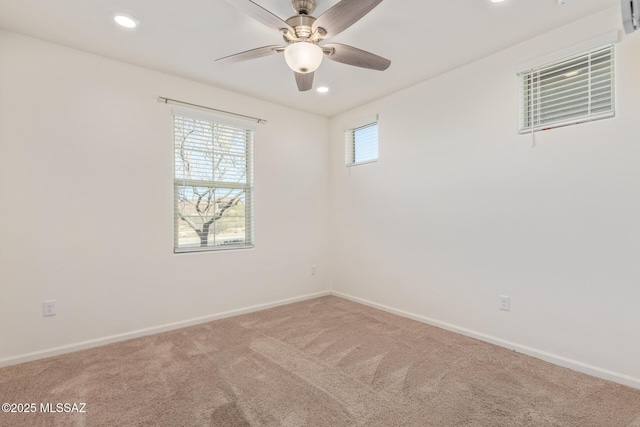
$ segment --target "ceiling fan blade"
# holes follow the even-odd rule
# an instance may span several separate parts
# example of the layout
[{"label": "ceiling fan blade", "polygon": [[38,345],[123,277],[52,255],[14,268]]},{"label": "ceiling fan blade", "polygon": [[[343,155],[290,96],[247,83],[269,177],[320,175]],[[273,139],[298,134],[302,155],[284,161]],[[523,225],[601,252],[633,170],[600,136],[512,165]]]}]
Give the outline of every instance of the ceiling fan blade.
[{"label": "ceiling fan blade", "polygon": [[246,60],[254,59],[266,56],[273,54],[278,53],[284,50],[284,47],[275,45],[265,46],[261,47],[238,53],[224,57],[216,59],[215,61],[226,62],[238,62]]},{"label": "ceiling fan blade", "polygon": [[383,0],[341,0],[317,18],[312,27],[313,32],[320,27],[324,29],[326,33],[325,37],[333,37],[352,25],[360,19],[379,4]]},{"label": "ceiling fan blade", "polygon": [[296,81],[299,91],[307,91],[311,89],[313,85],[314,74],[313,72],[307,73],[299,73],[295,72],[295,77]]},{"label": "ceiling fan blade", "polygon": [[385,70],[390,66],[391,61],[387,59],[363,50],[347,45],[336,43],[329,43],[321,47],[325,52],[328,59],[338,62],[354,66],[381,71]]},{"label": "ceiling fan blade", "polygon": [[256,3],[250,0],[227,0],[227,2],[240,9],[253,18],[266,25],[279,31],[286,29],[294,33],[295,33],[294,29],[288,24],[280,18]]}]

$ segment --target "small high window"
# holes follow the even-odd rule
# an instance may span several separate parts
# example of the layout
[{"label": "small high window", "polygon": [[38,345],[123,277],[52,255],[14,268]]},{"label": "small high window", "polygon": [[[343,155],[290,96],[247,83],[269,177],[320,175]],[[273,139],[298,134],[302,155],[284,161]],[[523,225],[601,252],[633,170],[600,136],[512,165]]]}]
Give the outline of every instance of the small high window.
[{"label": "small high window", "polygon": [[345,130],[345,143],[346,165],[350,166],[377,161],[378,159],[378,125],[376,121]]},{"label": "small high window", "polygon": [[610,45],[596,49],[520,73],[519,76],[521,85],[520,133],[524,133],[600,119],[614,116],[614,46]]}]

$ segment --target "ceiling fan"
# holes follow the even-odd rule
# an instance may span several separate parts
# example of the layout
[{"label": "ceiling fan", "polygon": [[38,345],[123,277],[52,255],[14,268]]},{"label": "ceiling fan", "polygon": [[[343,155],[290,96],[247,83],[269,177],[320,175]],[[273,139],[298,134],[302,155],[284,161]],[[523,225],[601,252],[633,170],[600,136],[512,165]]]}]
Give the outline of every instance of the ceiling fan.
[{"label": "ceiling fan", "polygon": [[270,45],[253,49],[217,59],[216,61],[235,62],[252,59],[279,53],[284,53],[286,63],[294,72],[299,91],[306,91],[311,89],[313,85],[314,72],[320,65],[324,56],[331,60],[353,66],[382,71],[388,68],[391,62],[389,60],[371,53],[345,44],[333,43],[319,45],[325,38],[333,37],[351,26],[379,4],[383,0],[341,0],[317,18],[311,16],[316,6],[316,0],[292,0],[292,5],[297,14],[284,21],[278,17],[251,0],[226,0],[262,23],[278,31],[282,34],[287,46]]}]

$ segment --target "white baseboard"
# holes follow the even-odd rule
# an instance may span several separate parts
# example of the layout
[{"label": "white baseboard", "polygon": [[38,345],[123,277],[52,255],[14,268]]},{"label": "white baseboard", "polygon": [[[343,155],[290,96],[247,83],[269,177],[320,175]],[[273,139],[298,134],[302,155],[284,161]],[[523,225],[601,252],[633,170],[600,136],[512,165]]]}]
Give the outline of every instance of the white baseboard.
[{"label": "white baseboard", "polygon": [[506,348],[579,372],[635,388],[640,389],[640,378],[630,376],[550,353],[492,336],[444,322],[387,306],[340,292],[335,291],[331,291],[332,295],[388,312],[394,314],[457,333]]},{"label": "white baseboard", "polygon": [[195,318],[163,325],[155,327],[142,329],[124,333],[52,348],[20,355],[3,359],[0,359],[0,367],[8,366],[45,358],[81,350],[100,346],[112,343],[182,328],[221,319],[257,311],[323,296],[331,295],[331,291],[320,292],[253,306]]}]

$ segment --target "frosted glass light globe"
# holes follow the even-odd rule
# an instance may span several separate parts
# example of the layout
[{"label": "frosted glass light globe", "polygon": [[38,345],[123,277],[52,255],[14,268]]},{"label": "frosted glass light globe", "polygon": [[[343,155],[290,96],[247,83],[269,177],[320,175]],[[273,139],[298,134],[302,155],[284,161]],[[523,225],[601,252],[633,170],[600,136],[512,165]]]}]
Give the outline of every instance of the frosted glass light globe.
[{"label": "frosted glass light globe", "polygon": [[318,45],[307,42],[297,42],[289,45],[285,48],[284,53],[285,60],[288,66],[295,72],[304,74],[314,72],[321,64],[323,56],[323,51]]}]

